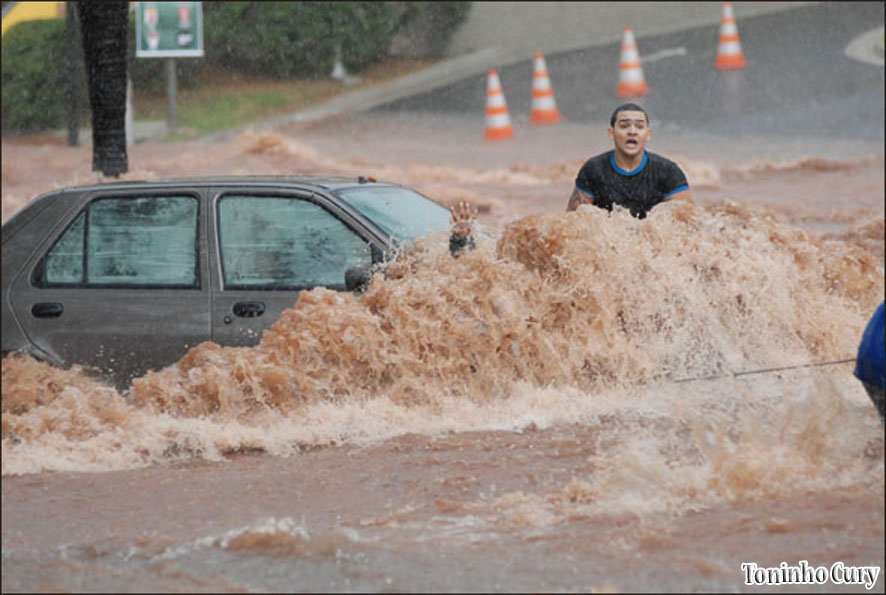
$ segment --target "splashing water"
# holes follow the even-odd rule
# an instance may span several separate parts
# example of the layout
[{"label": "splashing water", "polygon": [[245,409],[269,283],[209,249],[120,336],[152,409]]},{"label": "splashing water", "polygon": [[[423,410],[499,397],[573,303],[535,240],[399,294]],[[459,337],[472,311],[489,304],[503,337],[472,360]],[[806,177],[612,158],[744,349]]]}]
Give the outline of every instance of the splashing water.
[{"label": "splashing water", "polygon": [[[667,202],[641,222],[623,212],[584,208],[574,213],[528,217],[505,227],[500,237],[481,236],[477,250],[452,260],[443,237],[432,237],[412,247],[360,296],[319,289],[303,293],[253,348],[232,348],[204,342],[175,364],[136,380],[125,397],[77,370],[59,371],[24,356],[3,362],[3,474],[27,473],[46,469],[93,470],[129,468],[185,458],[220,459],[227,453],[255,449],[286,456],[301,447],[343,442],[367,444],[410,432],[427,434],[594,420],[604,413],[626,415],[624,407],[656,412],[676,427],[683,423],[678,415],[661,411],[661,400],[682,409],[680,394],[699,407],[737,411],[714,438],[697,439],[681,464],[696,471],[699,456],[709,470],[692,483],[671,475],[683,496],[710,486],[723,495],[757,489],[782,472],[748,473],[750,467],[772,459],[762,432],[746,444],[741,437],[727,458],[724,444],[747,432],[747,413],[774,407],[764,397],[727,393],[709,395],[674,388],[673,380],[852,357],[868,313],[883,293],[883,264],[857,246],[821,240],[726,203],[705,207]],[[796,425],[796,403],[766,411],[781,434]],[[791,430],[799,443],[828,434],[822,427]],[[709,424],[702,415],[685,412],[692,433]],[[628,452],[658,447],[634,443]],[[794,466],[796,460],[786,453],[784,467]],[[627,466],[609,462],[612,473]],[[741,484],[752,475],[760,484]]]}]

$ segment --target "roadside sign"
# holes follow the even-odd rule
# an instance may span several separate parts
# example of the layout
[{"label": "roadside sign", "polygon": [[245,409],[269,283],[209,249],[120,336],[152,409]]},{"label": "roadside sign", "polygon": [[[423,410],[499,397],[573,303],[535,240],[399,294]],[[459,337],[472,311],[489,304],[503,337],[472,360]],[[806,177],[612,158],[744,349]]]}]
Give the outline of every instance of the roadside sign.
[{"label": "roadside sign", "polygon": [[202,29],[202,2],[136,2],[136,56],[145,58],[156,57],[174,58],[179,57],[200,57],[204,56]]}]

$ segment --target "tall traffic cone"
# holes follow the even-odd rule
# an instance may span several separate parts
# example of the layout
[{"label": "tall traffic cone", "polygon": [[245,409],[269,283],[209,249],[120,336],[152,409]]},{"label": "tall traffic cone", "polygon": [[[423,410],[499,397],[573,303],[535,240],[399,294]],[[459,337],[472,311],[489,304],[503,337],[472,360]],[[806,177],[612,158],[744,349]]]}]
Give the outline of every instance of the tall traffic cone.
[{"label": "tall traffic cone", "polygon": [[487,87],[486,120],[485,139],[496,140],[506,139],[513,136],[513,132],[504,95],[498,73],[493,69],[488,72]]},{"label": "tall traffic cone", "polygon": [[530,119],[531,124],[547,124],[559,122],[562,118],[557,108],[544,57],[540,52],[534,55],[534,68],[532,88],[532,99]]},{"label": "tall traffic cone", "polygon": [[718,49],[715,65],[716,69],[740,69],[746,67],[746,62],[742,52],[739,36],[731,2],[723,2],[723,12],[720,25]]},{"label": "tall traffic cone", "polygon": [[638,51],[633,32],[631,27],[625,27],[621,48],[620,71],[619,83],[617,93],[619,97],[646,95],[650,91],[645,80]]}]

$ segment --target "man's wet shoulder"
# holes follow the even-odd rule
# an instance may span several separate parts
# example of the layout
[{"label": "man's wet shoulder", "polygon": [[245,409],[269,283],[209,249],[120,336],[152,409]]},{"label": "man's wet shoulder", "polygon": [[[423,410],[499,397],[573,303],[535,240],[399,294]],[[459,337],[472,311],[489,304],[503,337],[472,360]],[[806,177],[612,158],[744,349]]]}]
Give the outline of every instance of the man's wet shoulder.
[{"label": "man's wet shoulder", "polygon": [[660,154],[649,151],[647,152],[648,163],[652,164],[656,166],[667,167],[678,167],[676,163],[672,160]]},{"label": "man's wet shoulder", "polygon": [[589,158],[582,167],[582,169],[593,171],[603,171],[610,163],[610,155],[613,151],[609,150]]}]

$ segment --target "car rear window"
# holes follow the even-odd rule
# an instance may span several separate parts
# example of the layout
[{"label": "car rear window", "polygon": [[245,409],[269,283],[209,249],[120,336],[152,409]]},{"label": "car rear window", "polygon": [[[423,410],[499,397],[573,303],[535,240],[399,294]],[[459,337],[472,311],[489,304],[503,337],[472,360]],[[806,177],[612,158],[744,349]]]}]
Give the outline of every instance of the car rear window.
[{"label": "car rear window", "polygon": [[407,241],[427,234],[431,232],[448,228],[451,214],[443,207],[414,191],[399,186],[372,186],[338,190],[336,195],[350,204],[363,215],[372,221],[387,233],[399,241]]},{"label": "car rear window", "polygon": [[83,210],[44,257],[42,282],[46,285],[134,286],[194,287],[198,285],[197,247],[198,203],[196,197],[184,196],[103,198],[93,201]]}]

